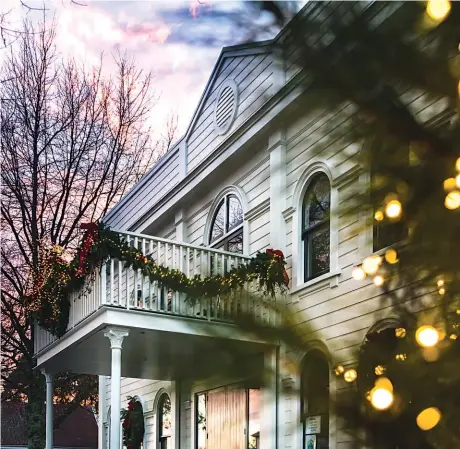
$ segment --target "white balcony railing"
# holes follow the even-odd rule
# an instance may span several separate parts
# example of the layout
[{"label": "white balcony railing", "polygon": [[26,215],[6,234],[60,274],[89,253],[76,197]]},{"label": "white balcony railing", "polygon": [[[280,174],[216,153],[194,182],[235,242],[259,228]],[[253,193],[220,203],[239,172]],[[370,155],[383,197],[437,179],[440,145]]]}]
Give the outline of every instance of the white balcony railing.
[{"label": "white balcony railing", "polygon": [[[270,313],[242,290],[234,293],[231,298],[226,298],[224,302],[219,298],[198,298],[192,302],[188,301],[183,293],[167,290],[156,282],[152,282],[139,271],[125,266],[124,262],[112,258],[99,270],[91,276],[86,286],[82,290],[71,294],[68,331],[103,306],[115,307],[131,310],[139,310],[211,321],[223,321],[239,310],[250,311],[261,318],[268,318]],[[180,270],[190,277],[197,275],[203,277],[212,274],[224,274],[234,267],[248,262],[250,258],[232,253],[178,242],[160,238],[126,232],[119,233],[129,245],[140,250],[143,254],[152,259],[159,265]],[[37,326],[35,334],[35,353],[40,351],[57,339]]]}]

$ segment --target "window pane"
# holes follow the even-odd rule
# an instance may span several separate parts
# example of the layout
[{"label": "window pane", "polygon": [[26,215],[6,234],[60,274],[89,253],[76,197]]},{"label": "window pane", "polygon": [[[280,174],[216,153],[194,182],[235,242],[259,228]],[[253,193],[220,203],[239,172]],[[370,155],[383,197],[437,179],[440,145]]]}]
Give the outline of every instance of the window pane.
[{"label": "window pane", "polygon": [[309,246],[308,250],[310,278],[313,278],[329,271],[330,247],[330,233],[329,229],[323,229],[319,231],[312,233],[309,238]]},{"label": "window pane", "polygon": [[165,395],[161,400],[160,407],[160,437],[167,437],[171,436],[171,405],[169,397]]},{"label": "window pane", "polygon": [[243,222],[243,210],[240,202],[236,196],[230,195],[228,198],[228,223],[227,230],[229,231],[237,226]]},{"label": "window pane", "polygon": [[224,221],[225,219],[224,200],[222,200],[219,206],[216,214],[211,226],[211,237],[210,239],[211,243],[220,238],[224,235]]},{"label": "window pane", "polygon": [[242,232],[243,231],[239,232],[228,240],[228,251],[231,252],[241,254],[243,253],[243,234]]},{"label": "window pane", "polygon": [[330,209],[330,185],[328,177],[322,174],[315,177],[306,194],[304,206],[304,229],[308,228],[328,218]]}]

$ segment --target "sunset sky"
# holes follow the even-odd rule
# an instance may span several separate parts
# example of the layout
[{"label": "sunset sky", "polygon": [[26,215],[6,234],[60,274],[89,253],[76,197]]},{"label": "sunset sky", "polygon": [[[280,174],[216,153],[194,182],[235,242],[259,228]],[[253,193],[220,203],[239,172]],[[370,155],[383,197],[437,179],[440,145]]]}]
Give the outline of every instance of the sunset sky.
[{"label": "sunset sky", "polygon": [[[55,15],[58,25],[58,45],[63,54],[81,58],[90,64],[98,59],[102,51],[106,56],[105,70],[110,71],[110,55],[118,50],[127,51],[135,57],[140,67],[153,70],[155,74],[155,92],[160,97],[153,113],[152,121],[159,132],[163,132],[168,114],[177,110],[180,132],[184,131],[192,115],[223,46],[239,44],[254,37],[249,34],[251,21],[255,16],[251,11],[249,2],[195,0],[191,1],[107,1],[77,0],[81,5],[71,4],[70,0],[50,0],[45,2],[49,21]],[[20,0],[1,0],[1,11],[12,9],[9,19],[10,26],[20,27],[21,16],[27,13],[26,9],[18,5]],[[272,18],[267,15],[257,16],[259,24],[269,25]],[[272,27],[257,39],[271,38],[276,32]],[[44,3],[32,0],[25,3],[39,8]],[[40,12],[27,12],[36,20],[40,19]]]}]

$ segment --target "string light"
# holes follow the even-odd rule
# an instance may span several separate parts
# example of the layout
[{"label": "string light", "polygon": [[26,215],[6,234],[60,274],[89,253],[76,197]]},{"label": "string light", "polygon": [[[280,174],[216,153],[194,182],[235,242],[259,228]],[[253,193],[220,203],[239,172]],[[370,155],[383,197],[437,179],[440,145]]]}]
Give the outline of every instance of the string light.
[{"label": "string light", "polygon": [[[460,156],[456,161],[455,166],[456,169],[459,173],[460,171]],[[459,45],[459,52],[460,50],[460,43]]]},{"label": "string light", "polygon": [[455,190],[448,193],[445,198],[445,202],[444,203],[446,208],[450,210],[454,210],[460,207],[460,191],[456,190]]},{"label": "string light", "polygon": [[404,328],[399,328],[395,329],[395,334],[397,338],[404,338],[406,335],[406,329]]},{"label": "string light", "polygon": [[429,0],[427,4],[426,12],[430,18],[434,20],[439,22],[445,19],[449,14],[451,9],[451,5],[449,0]]},{"label": "string light", "polygon": [[452,177],[445,180],[444,179],[443,186],[444,190],[448,192],[456,188],[456,178],[455,178]]},{"label": "string light", "polygon": [[349,383],[350,383],[356,380],[358,375],[355,369],[350,369],[344,372],[344,380]]},{"label": "string light", "polygon": [[396,250],[389,248],[385,253],[385,260],[390,264],[394,264],[398,262],[398,255],[396,251]]},{"label": "string light", "polygon": [[380,210],[379,210],[375,212],[374,217],[376,221],[382,221],[384,219],[384,215],[382,211]]},{"label": "string light", "polygon": [[430,430],[436,426],[439,422],[441,418],[441,413],[438,409],[434,407],[430,407],[425,409],[419,413],[416,419],[416,423],[421,430],[426,431]]},{"label": "string light", "polygon": [[402,206],[400,202],[400,201],[394,199],[388,202],[385,209],[385,213],[387,217],[392,218],[392,219],[397,218],[401,215],[402,211]]},{"label": "string light", "polygon": [[366,274],[362,268],[363,267],[358,266],[356,267],[354,267],[352,271],[352,277],[356,280],[360,281],[365,279],[366,275]]},{"label": "string light", "polygon": [[438,292],[440,295],[444,295],[446,291],[444,287],[440,287],[442,288],[439,288]]},{"label": "string light", "polygon": [[378,410],[385,410],[389,408],[392,404],[394,400],[393,391],[393,387],[390,380],[386,378],[380,378],[375,382],[375,387],[371,390],[370,397],[370,401],[373,407]]},{"label": "string light", "polygon": [[384,281],[384,278],[380,275],[378,275],[374,277],[373,282],[375,285],[379,287],[383,285]]},{"label": "string light", "polygon": [[380,265],[383,259],[379,256],[370,256],[366,258],[365,258],[363,262],[362,267],[365,273],[368,274],[374,274],[377,272]]},{"label": "string light", "polygon": [[417,329],[415,337],[418,344],[423,347],[431,347],[435,346],[438,342],[440,337],[439,333],[433,326],[427,325],[423,325]]},{"label": "string light", "polygon": [[444,280],[443,278],[439,278],[437,281],[437,286],[440,287],[444,286]]},{"label": "string light", "polygon": [[382,365],[377,365],[379,366],[376,366],[374,371],[377,376],[380,376],[384,373],[385,369]]},{"label": "string light", "polygon": [[338,365],[335,369],[335,371],[334,369],[336,375],[339,376],[344,373],[345,370],[343,366],[342,365]]}]

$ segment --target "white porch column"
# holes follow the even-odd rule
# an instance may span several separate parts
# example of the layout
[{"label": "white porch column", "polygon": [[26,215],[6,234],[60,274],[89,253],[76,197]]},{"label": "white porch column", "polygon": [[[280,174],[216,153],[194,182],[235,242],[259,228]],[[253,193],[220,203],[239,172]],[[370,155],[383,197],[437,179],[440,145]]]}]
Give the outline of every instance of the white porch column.
[{"label": "white porch column", "polygon": [[286,207],[286,156],[285,137],[283,131],[277,131],[269,137],[268,150],[270,154],[270,246],[275,249],[285,252],[286,242],[285,220],[282,214]]},{"label": "white porch column", "polygon": [[260,443],[260,447],[264,449],[278,449],[278,424],[277,413],[278,409],[277,402],[278,390],[277,386],[278,382],[278,348],[271,348],[266,351],[264,355],[264,369],[266,377],[266,381],[261,393],[261,414]]},{"label": "white porch column", "polygon": [[124,329],[114,328],[110,328],[103,334],[110,339],[111,349],[111,392],[110,439],[110,449],[121,449],[121,415],[121,351],[123,339],[129,335],[128,331]]},{"label": "white porch column", "polygon": [[107,394],[107,390],[106,385],[107,385],[105,376],[99,376],[98,393],[99,400],[98,407],[98,449],[106,449],[107,447],[105,431],[106,409]]},{"label": "white porch column", "polygon": [[42,373],[45,377],[46,383],[46,416],[45,414],[46,422],[46,440],[45,449],[53,449],[53,433],[54,427],[53,423],[54,419],[53,414],[53,398],[54,394],[53,387],[53,376],[49,373],[43,370]]}]

